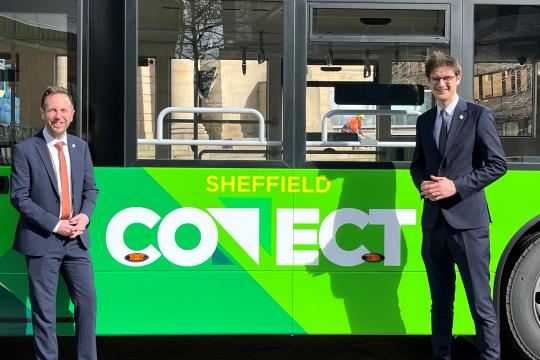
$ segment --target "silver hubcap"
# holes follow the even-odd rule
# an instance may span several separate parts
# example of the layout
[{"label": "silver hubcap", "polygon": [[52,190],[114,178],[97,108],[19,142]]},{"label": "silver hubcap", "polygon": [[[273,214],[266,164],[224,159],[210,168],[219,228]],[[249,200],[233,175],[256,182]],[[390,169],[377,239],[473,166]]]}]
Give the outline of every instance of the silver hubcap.
[{"label": "silver hubcap", "polygon": [[535,313],[535,318],[539,326],[540,326],[540,275],[537,279],[535,287],[533,294],[533,306]]}]

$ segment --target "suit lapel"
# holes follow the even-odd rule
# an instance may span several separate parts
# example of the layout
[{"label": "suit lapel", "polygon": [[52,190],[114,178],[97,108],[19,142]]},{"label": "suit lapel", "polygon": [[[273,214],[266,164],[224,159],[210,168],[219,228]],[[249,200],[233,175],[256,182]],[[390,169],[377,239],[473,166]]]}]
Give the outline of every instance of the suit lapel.
[{"label": "suit lapel", "polygon": [[78,142],[74,141],[74,137],[68,134],[68,150],[70,158],[71,171],[72,193],[72,200],[77,195],[73,194],[76,190],[80,188],[80,180],[79,176],[83,173],[82,170],[82,164],[81,147]]},{"label": "suit lapel", "polygon": [[445,148],[444,156],[446,157],[448,150],[452,147],[458,136],[466,120],[467,116],[467,103],[461,98],[460,98],[453,114],[452,120],[448,134],[448,136]]},{"label": "suit lapel", "polygon": [[41,159],[44,164],[46,171],[53,186],[55,192],[58,197],[59,193],[56,174],[53,168],[51,157],[47,144],[43,135],[42,131],[35,135],[35,144],[37,152]]}]

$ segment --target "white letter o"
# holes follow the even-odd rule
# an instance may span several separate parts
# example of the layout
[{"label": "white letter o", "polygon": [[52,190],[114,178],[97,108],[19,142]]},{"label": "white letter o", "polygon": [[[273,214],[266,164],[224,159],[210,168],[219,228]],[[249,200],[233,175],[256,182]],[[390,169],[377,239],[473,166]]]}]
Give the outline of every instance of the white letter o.
[{"label": "white letter o", "polygon": [[[206,261],[212,256],[216,249],[218,242],[218,234],[216,226],[211,217],[203,211],[195,208],[186,208],[177,209],[168,214],[162,221],[158,230],[158,244],[163,256],[173,263],[180,266],[196,266]],[[199,244],[193,249],[188,250],[180,248],[176,242],[175,234],[178,228],[185,224],[191,224],[195,226],[199,229],[201,236]]]}]

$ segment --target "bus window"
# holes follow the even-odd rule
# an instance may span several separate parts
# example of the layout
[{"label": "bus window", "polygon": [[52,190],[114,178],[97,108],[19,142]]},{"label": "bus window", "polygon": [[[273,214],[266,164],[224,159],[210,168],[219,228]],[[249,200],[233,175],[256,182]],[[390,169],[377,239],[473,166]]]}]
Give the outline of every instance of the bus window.
[{"label": "bus window", "polygon": [[400,37],[423,36],[444,38],[447,32],[445,20],[445,10],[435,8],[429,10],[429,5],[421,10],[413,9],[393,9],[384,4],[378,4],[369,9],[365,4],[359,8],[349,8],[345,9],[328,7],[314,7],[311,25],[312,37],[315,38],[319,36],[324,38],[329,34],[336,36],[350,36],[359,35],[373,39],[380,37],[384,40],[386,36],[391,36],[395,39]]},{"label": "bus window", "polygon": [[[383,82],[379,79],[381,68],[379,62],[371,66],[371,75],[365,77],[364,65],[335,66],[341,71],[326,72],[327,66],[313,65],[308,66],[307,96],[306,107],[307,120],[306,124],[308,144],[307,160],[381,161],[404,160],[404,151],[396,150],[392,141],[402,143],[403,148],[412,148],[417,117],[432,106],[432,98],[425,79],[423,62],[418,61],[393,61],[388,69],[392,80]],[[416,99],[399,103],[393,102],[388,97],[387,102],[380,103],[386,92],[377,89],[383,85],[388,91],[399,90],[395,85],[405,85],[422,92]],[[351,84],[351,92],[355,83],[365,85],[360,87],[354,96],[358,103],[339,103],[336,96],[343,84]],[[329,134],[329,140],[332,144],[318,144],[325,132]],[[381,93],[381,98],[370,103],[367,97],[373,98],[373,93]],[[376,146],[378,142],[383,142],[393,149]],[[351,129],[349,124],[359,123],[359,129]]]},{"label": "bus window", "polygon": [[[352,4],[315,4],[311,5],[310,30],[307,49],[308,64],[306,102],[306,128],[307,132],[306,159],[310,161],[389,161],[410,160],[413,155],[416,119],[423,112],[432,107],[432,97],[427,85],[424,70],[424,61],[427,54],[435,50],[449,52],[450,34],[448,30],[448,9],[445,5],[437,4],[420,9],[406,5],[386,4]],[[399,91],[399,85],[417,90],[418,96],[410,101],[401,101],[404,97],[400,95],[393,100],[390,96],[385,100],[358,95],[355,102],[340,103],[338,99],[339,87],[345,84],[360,84],[367,89],[366,94],[373,95],[382,86],[391,91]],[[369,90],[370,83],[374,88]]]},{"label": "bus window", "polygon": [[537,40],[540,35],[538,27],[528,25],[540,15],[540,6],[512,5],[475,5],[474,44],[474,101],[490,108],[494,116],[498,132],[501,138],[509,162],[540,163],[540,141],[538,141],[538,79],[540,48]]},{"label": "bus window", "polygon": [[201,0],[163,1],[139,0],[138,5],[138,79],[137,159],[207,160],[281,160],[282,111],[283,1],[242,1],[234,2]]},{"label": "bus window", "polygon": [[[446,11],[441,8],[423,10],[406,8],[399,10],[385,11],[378,9],[361,9],[363,5],[359,4],[346,8],[316,8],[312,11],[310,39],[308,43],[308,62],[306,104],[306,129],[307,133],[306,160],[311,161],[394,161],[411,160],[414,146],[416,118],[423,112],[432,107],[432,97],[427,85],[424,68],[425,55],[435,50],[449,51],[446,23]],[[421,101],[398,102],[388,99],[385,103],[369,97],[377,86],[409,85],[422,90]],[[373,90],[366,86],[359,87],[356,103],[340,104],[335,97],[339,86],[346,83],[361,84],[373,84]],[[358,32],[358,19],[351,12],[361,13],[361,23],[372,30],[366,34]]]},{"label": "bus window", "polygon": [[[0,12],[0,164],[9,164],[11,160],[10,148],[14,144],[32,136],[43,128],[40,113],[41,92],[49,85],[65,86],[72,94],[75,104],[79,101],[77,86],[77,1],[54,1],[47,4],[41,13],[38,5],[34,12]],[[69,131],[76,134],[79,126],[78,116]],[[61,10],[57,13],[52,13],[50,9]]]}]

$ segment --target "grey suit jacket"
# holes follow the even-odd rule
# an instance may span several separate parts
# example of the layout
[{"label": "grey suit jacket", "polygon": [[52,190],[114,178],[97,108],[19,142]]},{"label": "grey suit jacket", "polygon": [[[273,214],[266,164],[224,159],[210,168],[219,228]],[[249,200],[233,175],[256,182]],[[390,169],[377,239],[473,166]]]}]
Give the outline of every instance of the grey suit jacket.
[{"label": "grey suit jacket", "polygon": [[[60,199],[57,181],[49,151],[42,132],[33,137],[15,145],[12,152],[11,181],[11,202],[20,215],[13,246],[14,249],[27,255],[42,256],[57,237],[52,232],[59,220],[60,208]],[[86,142],[74,136],[68,134],[67,138],[71,167],[72,203],[73,216],[83,212],[90,220],[93,212],[98,191],[95,184],[92,161]],[[87,249],[91,245],[87,230],[79,238]]]},{"label": "grey suit jacket", "polygon": [[456,229],[471,229],[489,226],[491,221],[484,191],[485,187],[505,174],[507,169],[507,164],[492,114],[489,109],[480,105],[468,102],[460,98],[453,115],[443,156],[441,157],[435,142],[433,131],[437,112],[436,106],[420,116],[417,121],[416,130],[416,146],[410,170],[414,182],[419,191],[421,182],[425,180],[430,180],[430,175],[444,176],[453,181],[458,192],[453,196],[439,201],[424,200],[424,208],[422,218],[422,226],[431,229],[435,227],[438,215],[442,214],[449,225]]}]

